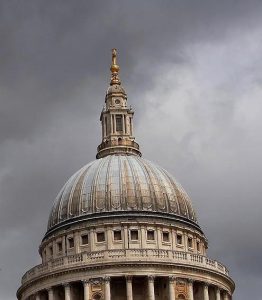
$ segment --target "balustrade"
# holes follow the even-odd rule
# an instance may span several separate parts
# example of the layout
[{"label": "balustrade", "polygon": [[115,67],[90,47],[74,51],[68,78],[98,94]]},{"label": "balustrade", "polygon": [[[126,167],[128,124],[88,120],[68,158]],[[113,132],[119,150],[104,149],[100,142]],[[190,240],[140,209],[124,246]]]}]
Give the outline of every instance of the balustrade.
[{"label": "balustrade", "polygon": [[77,265],[81,266],[94,263],[110,260],[136,260],[140,257],[144,259],[152,257],[155,261],[159,260],[164,261],[168,263],[174,263],[178,262],[181,264],[192,264],[192,266],[197,265],[205,268],[212,269],[218,272],[223,274],[228,275],[228,270],[220,263],[201,255],[194,254],[186,252],[169,250],[155,249],[113,249],[109,250],[98,251],[88,252],[84,252],[77,254],[62,257],[52,260],[47,263],[39,265],[33,268],[23,275],[22,280],[22,284],[38,276],[49,272],[55,269],[62,269],[67,267],[71,265]]}]

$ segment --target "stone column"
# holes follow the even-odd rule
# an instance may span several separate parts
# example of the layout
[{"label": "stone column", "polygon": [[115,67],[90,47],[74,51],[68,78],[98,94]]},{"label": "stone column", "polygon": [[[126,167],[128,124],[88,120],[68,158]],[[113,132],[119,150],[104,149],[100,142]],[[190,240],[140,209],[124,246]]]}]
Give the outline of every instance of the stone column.
[{"label": "stone column", "polygon": [[204,300],[209,300],[208,285],[209,284],[204,283]]},{"label": "stone column", "polygon": [[126,286],[127,300],[133,300],[133,296],[132,283],[132,278],[131,276],[127,276],[126,279]]},{"label": "stone column", "polygon": [[89,287],[90,289],[89,281],[87,280],[83,280],[84,294],[84,300],[89,300]]},{"label": "stone column", "polygon": [[229,300],[229,295],[227,291],[225,291],[223,295],[223,300]]},{"label": "stone column", "polygon": [[110,285],[110,277],[105,277],[105,300],[111,300],[111,296]]},{"label": "stone column", "polygon": [[220,288],[217,287],[216,290],[216,300],[221,300],[220,292]]},{"label": "stone column", "polygon": [[175,278],[174,276],[170,276],[169,279],[169,300],[175,300]]},{"label": "stone column", "polygon": [[189,279],[188,284],[188,290],[189,296],[189,300],[194,300],[193,289],[193,280],[191,279]]},{"label": "stone column", "polygon": [[148,300],[155,300],[154,287],[154,277],[152,276],[148,276]]},{"label": "stone column", "polygon": [[48,291],[48,300],[54,300],[54,292],[52,288],[53,287],[50,288],[46,291]]},{"label": "stone column", "polygon": [[40,295],[38,291],[35,296],[35,300],[40,300]]},{"label": "stone column", "polygon": [[71,284],[67,283],[65,284],[64,285],[65,299],[66,300],[71,300],[70,285]]}]

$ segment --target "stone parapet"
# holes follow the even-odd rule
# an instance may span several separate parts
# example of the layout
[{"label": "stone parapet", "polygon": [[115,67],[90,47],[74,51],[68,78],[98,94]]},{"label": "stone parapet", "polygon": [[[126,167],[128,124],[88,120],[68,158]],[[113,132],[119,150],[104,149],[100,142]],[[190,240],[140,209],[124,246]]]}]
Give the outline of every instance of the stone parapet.
[{"label": "stone parapet", "polygon": [[192,267],[199,267],[205,269],[211,270],[224,275],[229,276],[229,272],[225,266],[219,262],[211,259],[205,256],[194,254],[187,252],[167,250],[149,249],[118,249],[116,250],[107,250],[88,252],[84,252],[77,254],[62,257],[52,260],[47,263],[38,265],[26,272],[22,278],[22,285],[40,276],[46,275],[50,272],[54,272],[73,267],[79,267],[96,265],[100,263],[104,265],[108,263],[120,263],[137,262],[141,261],[145,264],[163,263],[184,265]]}]

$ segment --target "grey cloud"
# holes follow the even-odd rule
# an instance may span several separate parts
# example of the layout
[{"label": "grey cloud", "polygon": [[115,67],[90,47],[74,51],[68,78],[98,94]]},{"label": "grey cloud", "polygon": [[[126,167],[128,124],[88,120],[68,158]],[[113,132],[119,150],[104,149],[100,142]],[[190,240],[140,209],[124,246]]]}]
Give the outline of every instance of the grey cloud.
[{"label": "grey cloud", "polygon": [[[53,200],[67,178],[85,163],[94,159],[97,146],[100,140],[99,116],[109,78],[110,48],[118,47],[122,80],[136,113],[136,135],[146,158],[156,161],[175,175],[190,194],[198,212],[200,222],[210,241],[210,256],[219,259],[228,265],[237,284],[235,299],[259,299],[261,274],[260,259],[261,240],[259,236],[260,220],[261,161],[260,156],[262,144],[258,129],[262,127],[261,121],[253,115],[262,108],[259,103],[261,75],[260,55],[253,61],[254,54],[261,53],[261,43],[253,50],[240,43],[242,35],[259,31],[261,27],[261,1],[123,1],[0,1],[0,208],[0,227],[1,233],[0,256],[0,299],[14,299],[22,272],[39,262],[37,249],[45,230],[48,216]],[[199,77],[194,73],[196,68],[204,68],[195,60],[202,50],[204,62],[208,45],[215,47],[221,45],[226,46],[236,39],[236,44],[228,59],[230,65],[221,66],[222,75],[211,69]],[[184,70],[199,80],[193,87],[187,85]],[[235,52],[240,53],[239,66],[245,54],[246,67],[238,67],[238,61],[231,65]],[[156,112],[161,115],[163,121],[154,128]],[[215,85],[222,77],[222,85],[206,86],[203,81],[208,80]],[[250,100],[251,111],[242,101],[251,96],[255,98]],[[219,59],[210,54],[210,63]],[[167,78],[170,71],[177,76]],[[166,87],[157,89],[157,84]],[[166,147],[158,148],[162,142]],[[252,84],[256,87],[250,92]]]}]

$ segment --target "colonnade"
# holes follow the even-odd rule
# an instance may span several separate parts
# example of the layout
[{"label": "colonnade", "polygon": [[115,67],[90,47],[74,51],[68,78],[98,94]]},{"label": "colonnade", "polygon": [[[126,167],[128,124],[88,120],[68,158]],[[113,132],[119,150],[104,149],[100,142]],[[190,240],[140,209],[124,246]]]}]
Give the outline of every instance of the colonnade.
[{"label": "colonnade", "polygon": [[[194,300],[194,281],[191,279],[180,279],[173,276],[168,276],[168,288],[169,300],[173,300],[180,299],[179,296],[176,299],[176,288],[177,280],[183,280],[183,282],[186,282],[188,294],[188,300]],[[147,289],[148,300],[156,300],[155,293],[155,281],[156,277],[152,276],[147,276]],[[135,300],[133,297],[133,276],[125,276],[126,284],[126,300]],[[104,298],[101,297],[101,300],[115,300],[111,298],[111,290],[110,277],[106,277],[102,279],[104,283]],[[229,300],[231,299],[227,291],[223,291],[218,287],[212,286],[215,290],[215,300]],[[90,300],[90,285],[92,284],[92,280],[82,280],[83,288],[83,300]],[[210,287],[212,287],[206,283],[197,281],[195,283],[203,285],[203,300],[211,300],[209,291]],[[63,284],[64,290],[64,300],[75,300],[71,295],[71,288],[70,283]],[[53,287],[47,289],[47,300],[56,300]],[[39,300],[43,299],[40,296],[41,290],[32,298],[28,298],[27,300],[32,299]],[[96,300],[100,298],[93,298]]]}]

